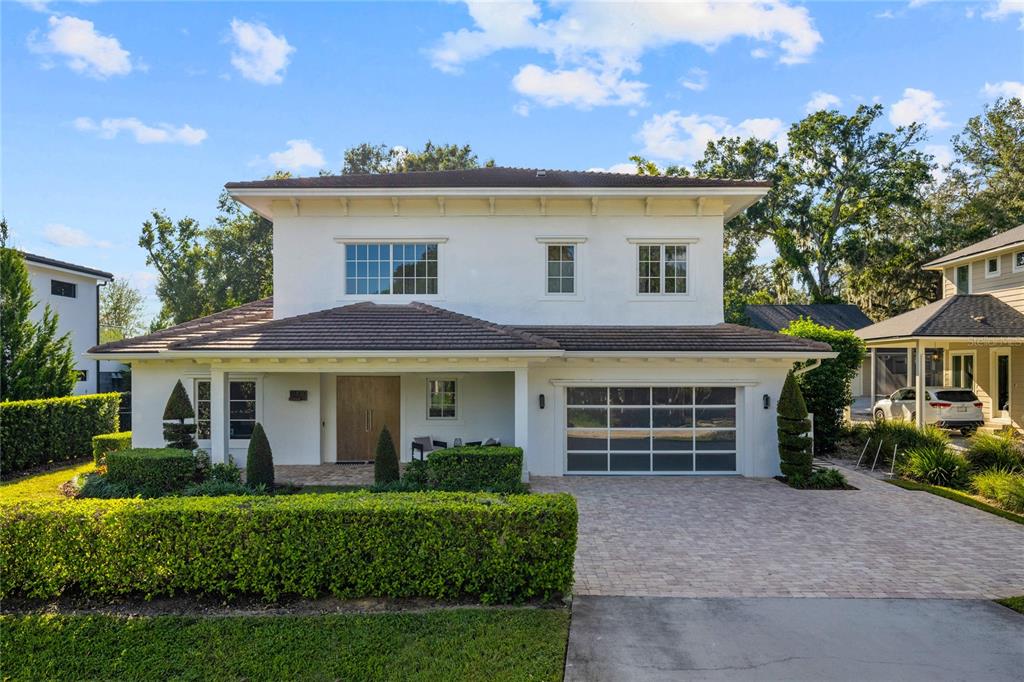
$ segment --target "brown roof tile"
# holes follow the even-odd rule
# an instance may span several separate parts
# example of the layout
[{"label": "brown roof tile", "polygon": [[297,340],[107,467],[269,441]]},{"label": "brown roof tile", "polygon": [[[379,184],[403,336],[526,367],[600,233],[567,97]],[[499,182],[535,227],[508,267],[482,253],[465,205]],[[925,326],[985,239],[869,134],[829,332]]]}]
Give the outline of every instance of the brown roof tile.
[{"label": "brown roof tile", "polygon": [[555,340],[565,351],[628,352],[740,352],[757,351],[772,352],[831,351],[827,344],[739,325],[723,324],[713,325],[667,326],[529,326],[517,328]]}]

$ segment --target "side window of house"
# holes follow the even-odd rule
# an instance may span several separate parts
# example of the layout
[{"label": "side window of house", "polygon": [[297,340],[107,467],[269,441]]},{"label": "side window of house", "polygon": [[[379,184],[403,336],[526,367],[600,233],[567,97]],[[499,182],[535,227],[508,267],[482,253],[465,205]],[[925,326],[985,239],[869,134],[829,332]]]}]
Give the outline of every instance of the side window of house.
[{"label": "side window of house", "polygon": [[986,264],[986,277],[991,278],[997,277],[1000,275],[1001,265],[1000,266],[1001,260],[999,256],[987,259]]},{"label": "side window of house", "polygon": [[638,249],[638,293],[643,295],[656,294],[688,294],[688,249],[686,245],[676,244],[639,244]]},{"label": "side window of house", "polygon": [[576,294],[576,246],[572,244],[548,244],[547,249],[546,276],[546,294]]},{"label": "side window of house", "polygon": [[427,381],[428,387],[428,399],[427,418],[432,419],[457,419],[457,382],[453,379],[432,379]]},{"label": "side window of house", "polygon": [[969,265],[962,265],[956,268],[955,275],[956,294],[970,294],[970,269]]},{"label": "side window of house", "polygon": [[256,420],[256,382],[251,380],[230,381],[229,392],[229,439],[250,439]]},{"label": "side window of house", "polygon": [[430,295],[438,293],[438,243],[362,243],[345,245],[345,294],[384,295]]},{"label": "side window of house", "polygon": [[1024,251],[1014,253],[1013,268],[1014,272],[1024,271]]},{"label": "side window of house", "polygon": [[195,380],[195,402],[197,433],[196,440],[210,440],[211,436],[211,432],[210,421],[211,417],[210,380]]},{"label": "side window of house", "polygon": [[77,298],[77,286],[75,283],[71,283],[58,280],[51,280],[51,295],[73,298]]}]

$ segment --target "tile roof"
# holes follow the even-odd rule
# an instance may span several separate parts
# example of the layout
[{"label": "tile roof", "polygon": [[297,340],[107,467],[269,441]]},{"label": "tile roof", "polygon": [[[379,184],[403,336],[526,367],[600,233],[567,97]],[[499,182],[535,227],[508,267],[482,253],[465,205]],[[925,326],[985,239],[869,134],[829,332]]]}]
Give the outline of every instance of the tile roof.
[{"label": "tile roof", "polygon": [[802,317],[806,317],[819,324],[841,330],[855,330],[872,324],[872,320],[865,315],[858,306],[851,304],[768,304],[764,305],[746,305],[745,313],[752,327],[774,331],[778,331],[785,328],[793,321]]},{"label": "tile roof", "polygon": [[42,265],[56,267],[77,272],[86,275],[90,275],[102,279],[111,280],[115,277],[112,273],[51,258],[39,255],[21,251],[22,256],[28,261]]},{"label": "tile roof", "polygon": [[908,337],[1024,337],[1024,314],[1000,300],[988,294],[975,295],[957,295],[937,301],[920,308],[858,330],[856,335],[867,341]]},{"label": "tile roof", "polygon": [[766,188],[771,186],[771,182],[683,177],[645,176],[638,174],[497,167],[485,167],[465,170],[421,171],[381,174],[358,174],[232,182],[225,184],[226,189],[356,189],[383,188],[527,188],[531,189],[552,188],[687,188],[691,187]]},{"label": "tile roof", "polygon": [[777,352],[830,351],[828,345],[751,328],[728,324],[701,326],[516,326],[500,325],[419,302],[407,304],[381,304],[363,302],[273,321],[271,298],[145,336],[96,346],[89,352],[118,354],[155,353],[162,351],[241,352],[309,351],[314,352],[389,351],[531,351],[712,352]]},{"label": "tile roof", "polygon": [[986,252],[1012,246],[1024,242],[1024,224],[1000,233],[994,236],[948,254],[925,264],[923,268],[931,268],[940,266],[944,264],[975,255],[980,255]]}]

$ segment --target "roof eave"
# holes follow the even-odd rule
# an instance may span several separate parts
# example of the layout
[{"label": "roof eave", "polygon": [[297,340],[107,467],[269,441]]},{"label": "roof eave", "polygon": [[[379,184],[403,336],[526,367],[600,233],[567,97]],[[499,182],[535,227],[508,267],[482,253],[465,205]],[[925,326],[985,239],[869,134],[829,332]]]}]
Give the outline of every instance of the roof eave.
[{"label": "roof eave", "polygon": [[1024,240],[1020,240],[1016,242],[971,253],[951,259],[944,257],[928,262],[922,266],[922,270],[935,271],[941,271],[949,267],[974,261],[978,259],[996,254],[1002,255],[1003,253],[1012,252],[1020,249],[1024,244]]}]

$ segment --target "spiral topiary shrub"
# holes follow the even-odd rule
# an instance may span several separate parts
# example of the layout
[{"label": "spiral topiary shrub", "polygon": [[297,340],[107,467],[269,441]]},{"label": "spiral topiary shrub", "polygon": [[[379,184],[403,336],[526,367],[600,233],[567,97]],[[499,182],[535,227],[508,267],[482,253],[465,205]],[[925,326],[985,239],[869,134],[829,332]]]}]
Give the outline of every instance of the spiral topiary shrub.
[{"label": "spiral topiary shrub", "polygon": [[164,439],[167,443],[168,447],[189,450],[195,450],[198,446],[195,440],[196,427],[195,423],[186,423],[186,420],[194,419],[195,414],[187,392],[179,379],[175,385],[167,401],[163,415],[164,424],[163,431]]},{"label": "spiral topiary shrub", "polygon": [[813,456],[810,437],[806,435],[811,428],[808,412],[799,387],[791,371],[787,376],[777,404],[777,424],[781,473],[788,478],[795,477],[805,480],[810,477],[811,473]]}]

